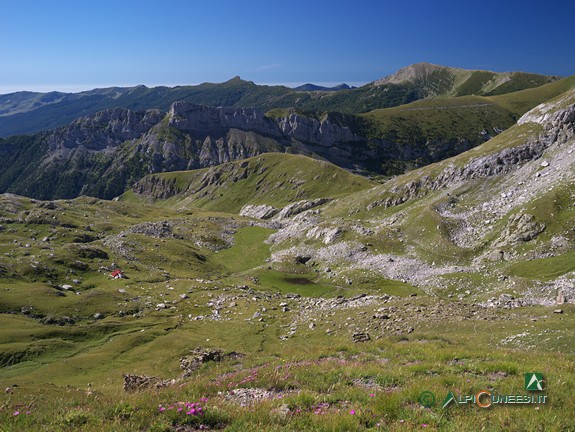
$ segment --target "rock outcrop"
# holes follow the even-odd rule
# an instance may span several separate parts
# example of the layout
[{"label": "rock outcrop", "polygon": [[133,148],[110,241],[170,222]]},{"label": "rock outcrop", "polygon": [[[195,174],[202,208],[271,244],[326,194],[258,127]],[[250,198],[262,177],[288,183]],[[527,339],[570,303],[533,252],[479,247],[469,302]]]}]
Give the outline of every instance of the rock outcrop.
[{"label": "rock outcrop", "polygon": [[251,108],[239,108],[213,107],[197,105],[185,102],[175,102],[168,113],[168,126],[176,129],[180,131],[205,135],[222,135],[227,133],[231,129],[237,129],[247,131],[251,131],[259,134],[277,138],[281,138],[282,134],[273,119],[266,117],[262,111]]},{"label": "rock outcrop", "polygon": [[318,198],[311,200],[304,200],[293,203],[286,206],[276,215],[274,219],[284,219],[296,215],[305,211],[324,204],[330,200],[326,198]]},{"label": "rock outcrop", "polygon": [[314,118],[306,117],[293,113],[285,117],[279,118],[277,121],[279,127],[283,134],[298,141],[310,143],[323,147],[331,147],[338,143],[349,143],[365,141],[365,138],[355,134],[347,127],[343,127],[331,122],[328,115],[323,121]]},{"label": "rock outcrop", "polygon": [[[258,219],[269,219],[273,217],[274,220],[280,220],[289,218],[305,211],[322,205],[330,200],[327,198],[315,198],[317,199],[303,200],[289,204],[281,209],[278,209],[266,204],[260,205],[254,205],[248,204],[242,207],[240,211],[240,216],[250,217]],[[340,231],[330,235],[334,236]],[[322,231],[321,236],[325,235]]]},{"label": "rock outcrop", "polygon": [[50,150],[75,148],[81,146],[91,150],[102,150],[117,146],[123,142],[139,138],[162,120],[165,114],[158,110],[137,111],[121,108],[114,108],[97,113],[91,116],[81,118],[72,122],[69,126],[59,129],[48,135],[47,140]]},{"label": "rock outcrop", "polygon": [[509,219],[508,224],[501,236],[496,242],[494,246],[497,247],[502,247],[532,240],[545,230],[546,227],[544,223],[538,222],[534,216],[530,214],[518,214],[520,213],[514,215]]},{"label": "rock outcrop", "polygon": [[123,374],[124,382],[123,389],[127,392],[133,392],[140,391],[152,388],[156,388],[156,389],[170,386],[176,383],[176,380],[172,379],[171,380],[150,376],[130,374]]},{"label": "rock outcrop", "polygon": [[268,219],[272,217],[279,212],[279,210],[269,205],[264,204],[262,205],[254,205],[248,204],[244,205],[240,211],[240,216],[248,217],[258,219]]},{"label": "rock outcrop", "polygon": [[243,355],[235,352],[226,353],[220,349],[197,348],[192,350],[191,350],[189,354],[180,358],[180,366],[183,371],[183,377],[189,377],[196,370],[205,363],[210,361],[219,362],[229,358],[239,358]]}]

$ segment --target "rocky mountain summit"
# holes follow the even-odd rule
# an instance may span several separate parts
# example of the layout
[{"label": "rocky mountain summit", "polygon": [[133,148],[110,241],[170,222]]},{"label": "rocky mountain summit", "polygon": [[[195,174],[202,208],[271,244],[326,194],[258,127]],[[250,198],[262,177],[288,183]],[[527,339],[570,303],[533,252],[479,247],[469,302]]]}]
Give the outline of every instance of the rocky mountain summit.
[{"label": "rocky mountain summit", "polygon": [[510,72],[498,73],[489,71],[460,69],[423,62],[406,66],[393,74],[374,82],[373,86],[396,85],[407,83],[415,85],[420,91],[422,97],[431,97],[453,95],[461,96],[470,94],[483,95],[493,95],[507,93],[512,88],[522,89],[539,86],[559,79],[559,77],[546,77],[539,75],[520,72]]}]

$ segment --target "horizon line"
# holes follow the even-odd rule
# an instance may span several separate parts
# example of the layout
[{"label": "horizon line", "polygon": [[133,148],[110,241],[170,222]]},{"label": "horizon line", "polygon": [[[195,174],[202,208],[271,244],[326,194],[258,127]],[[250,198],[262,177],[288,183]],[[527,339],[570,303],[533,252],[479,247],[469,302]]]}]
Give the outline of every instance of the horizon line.
[{"label": "horizon line", "polygon": [[[198,83],[149,83],[145,84],[141,83],[135,84],[42,84],[20,85],[0,85],[0,95],[6,95],[21,92],[46,93],[52,92],[71,93],[77,93],[99,89],[104,89],[117,87],[120,88],[127,88],[141,86],[145,86],[149,88],[162,87],[171,87],[169,88],[188,86],[195,86],[208,82],[200,82]],[[355,87],[360,87],[370,82],[363,81],[343,82],[331,82],[314,82],[309,81],[305,82],[254,82],[255,84],[265,86],[282,86],[292,88],[307,84],[311,84],[324,87],[332,87],[343,84]],[[227,81],[222,81],[213,84],[219,84]]]}]

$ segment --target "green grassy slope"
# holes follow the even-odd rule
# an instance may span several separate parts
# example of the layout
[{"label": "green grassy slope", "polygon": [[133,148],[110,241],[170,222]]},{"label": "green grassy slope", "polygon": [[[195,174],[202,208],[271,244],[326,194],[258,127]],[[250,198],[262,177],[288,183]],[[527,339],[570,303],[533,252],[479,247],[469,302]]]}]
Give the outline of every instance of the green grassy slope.
[{"label": "green grassy slope", "polygon": [[391,108],[374,110],[361,116],[371,121],[371,130],[367,131],[370,136],[406,144],[417,142],[423,143],[436,140],[447,141],[469,140],[474,146],[486,140],[484,135],[493,136],[501,130],[507,129],[516,123],[519,117],[532,108],[561,94],[575,86],[575,75],[564,79],[533,88],[497,96],[463,96],[452,98],[439,98],[417,101],[409,104]]},{"label": "green grassy slope", "polygon": [[331,198],[347,194],[373,186],[377,184],[361,176],[354,175],[328,162],[313,159],[305,156],[276,153],[268,153],[256,157],[211,168],[191,171],[155,174],[143,179],[135,186],[136,190],[140,186],[150,192],[140,197],[131,190],[120,198],[126,201],[148,199],[155,200],[155,194],[168,188],[174,191],[162,205],[170,205],[176,208],[189,208],[194,207],[217,211],[237,212],[246,204],[265,204],[280,207],[296,201],[314,198]]}]

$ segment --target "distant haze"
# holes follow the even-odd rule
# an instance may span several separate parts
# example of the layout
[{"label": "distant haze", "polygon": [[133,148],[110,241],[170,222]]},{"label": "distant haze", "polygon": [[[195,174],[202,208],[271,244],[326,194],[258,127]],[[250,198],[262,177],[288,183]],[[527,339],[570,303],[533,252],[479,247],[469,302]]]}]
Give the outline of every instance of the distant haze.
[{"label": "distant haze", "polygon": [[[147,84],[138,83],[134,84],[78,84],[64,85],[60,84],[24,85],[0,85],[0,95],[23,91],[37,92],[44,93],[53,91],[67,93],[74,93],[101,88],[120,87],[134,87],[140,85],[145,85],[151,88],[161,86],[171,87],[191,85],[197,85],[202,83],[162,84]],[[285,86],[290,88],[294,88],[309,83],[307,82],[275,82],[273,83],[259,82],[255,84],[273,86]],[[312,84],[325,87],[333,87],[343,83],[343,82],[313,82]],[[369,82],[344,82],[351,87],[361,87]]]}]

